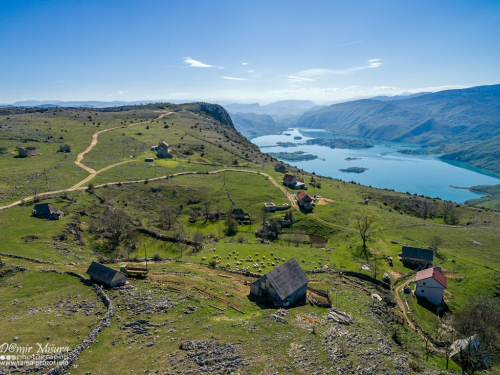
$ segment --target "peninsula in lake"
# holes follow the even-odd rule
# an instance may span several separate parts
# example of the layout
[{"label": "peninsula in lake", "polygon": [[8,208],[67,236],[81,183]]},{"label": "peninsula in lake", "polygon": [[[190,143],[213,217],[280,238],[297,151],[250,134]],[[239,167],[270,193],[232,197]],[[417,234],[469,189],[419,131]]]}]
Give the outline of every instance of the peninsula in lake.
[{"label": "peninsula in lake", "polygon": [[354,139],[336,139],[320,138],[315,139],[310,139],[306,141],[306,144],[311,145],[315,145],[324,146],[332,148],[347,149],[365,149],[375,147],[370,143],[365,141]]},{"label": "peninsula in lake", "polygon": [[302,151],[296,151],[291,153],[289,152],[282,152],[270,153],[268,154],[276,158],[285,160],[290,161],[304,161],[317,159],[318,157],[317,155],[307,154],[306,152]]}]

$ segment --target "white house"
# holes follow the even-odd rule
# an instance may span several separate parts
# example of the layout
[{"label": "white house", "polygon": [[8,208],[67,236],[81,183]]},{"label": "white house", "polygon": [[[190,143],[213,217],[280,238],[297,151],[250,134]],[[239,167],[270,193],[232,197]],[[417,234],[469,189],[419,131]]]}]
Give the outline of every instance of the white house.
[{"label": "white house", "polygon": [[444,288],[447,288],[447,278],[436,268],[433,267],[417,272],[415,281],[416,283],[415,295],[425,298],[430,302],[435,305],[440,305],[443,299]]}]

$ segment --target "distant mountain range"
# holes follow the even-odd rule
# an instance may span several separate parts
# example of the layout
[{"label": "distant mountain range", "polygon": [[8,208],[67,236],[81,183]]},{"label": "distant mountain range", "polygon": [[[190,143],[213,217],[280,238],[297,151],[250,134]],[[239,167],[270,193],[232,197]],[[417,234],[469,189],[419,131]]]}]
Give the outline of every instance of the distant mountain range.
[{"label": "distant mountain range", "polygon": [[136,105],[154,103],[160,102],[177,103],[188,103],[193,101],[187,100],[159,100],[127,101],[112,101],[108,102],[104,101],[70,101],[48,100],[44,101],[30,100],[24,101],[18,101],[12,104],[6,104],[0,105],[0,107],[44,107],[48,108],[57,107],[83,107],[102,108],[115,107],[129,105]]},{"label": "distant mountain range", "polygon": [[297,126],[304,128],[318,128],[327,130],[337,135],[364,137],[383,140],[407,142],[431,146],[456,143],[461,144],[473,141],[484,141],[500,134],[500,85],[492,85],[456,90],[449,90],[411,97],[407,99],[386,101],[367,99],[332,105],[319,110],[303,114],[297,121]]}]

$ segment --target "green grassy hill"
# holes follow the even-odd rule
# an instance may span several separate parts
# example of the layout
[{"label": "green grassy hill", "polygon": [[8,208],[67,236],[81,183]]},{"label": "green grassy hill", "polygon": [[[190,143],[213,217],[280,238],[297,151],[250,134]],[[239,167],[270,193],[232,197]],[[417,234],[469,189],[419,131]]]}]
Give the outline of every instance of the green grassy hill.
[{"label": "green grassy hill", "polygon": [[[313,273],[319,270],[354,271],[379,280],[386,272],[398,289],[415,272],[397,259],[403,245],[427,247],[436,236],[443,239],[435,260],[449,278],[445,299],[450,315],[464,310],[473,297],[500,295],[500,253],[497,246],[500,213],[462,205],[448,205],[442,201],[315,176],[288,166],[288,171],[307,181],[309,194],[321,195],[312,213],[295,209],[294,190],[282,186],[283,173],[274,172],[275,158],[261,152],[233,127],[224,110],[217,106],[197,103],[186,105],[155,104],[108,109],[4,109],[0,116],[0,138],[5,151],[0,156],[0,241],[2,262],[30,268],[22,272],[6,266],[0,269],[0,308],[8,322],[16,322],[19,334],[6,323],[1,327],[7,341],[16,336],[24,343],[53,340],[55,344],[67,343],[71,347],[82,341],[104,315],[104,307],[89,288],[69,274],[48,274],[39,271],[46,268],[83,273],[94,259],[118,268],[123,261],[142,263],[147,255],[150,273],[144,281],[130,279],[130,286],[107,292],[117,309],[110,322],[78,359],[70,373],[98,373],[202,371],[221,374],[229,370],[244,373],[334,373],[346,368],[359,372],[377,368],[384,373],[421,369],[443,371],[445,363],[444,353],[437,348],[426,361],[425,336],[411,328],[414,323],[430,333],[437,320],[435,311],[414,298],[409,300],[413,314],[369,297],[375,293],[394,301],[402,297],[398,292],[384,289],[371,282],[333,272]],[[256,279],[247,271],[263,274],[292,258],[296,258],[313,283],[328,292],[334,307],[351,315],[357,324],[345,326],[327,321],[328,310],[303,303],[288,309],[287,324],[270,317],[277,309],[249,295],[249,282]],[[381,234],[369,244],[369,256],[360,253],[361,238],[352,225],[353,213],[365,207],[379,218]],[[260,239],[255,234],[271,219],[280,220],[289,211],[293,219],[292,228],[283,228],[276,238]],[[48,221],[31,216],[34,202],[49,203],[65,213],[59,221]],[[74,299],[73,305],[92,303],[90,316],[79,306],[75,312],[79,329],[65,314],[65,303]],[[150,148],[163,140],[170,144],[173,158],[159,160]],[[31,145],[39,147],[39,156],[16,158],[16,146]],[[229,218],[233,208],[241,208],[248,216],[236,225]],[[286,210],[264,214],[262,207],[269,201]],[[80,162],[95,171],[93,175],[76,164],[78,154],[87,150]],[[63,155],[56,151],[63,142],[71,145],[73,151]],[[104,129],[93,148],[88,149],[95,133]],[[386,256],[393,256],[394,266],[387,264]],[[37,311],[32,320],[25,311]],[[51,335],[47,327],[58,326]],[[53,263],[36,263],[33,258]],[[317,187],[309,185],[314,176]],[[369,263],[371,272],[361,268]]]}]

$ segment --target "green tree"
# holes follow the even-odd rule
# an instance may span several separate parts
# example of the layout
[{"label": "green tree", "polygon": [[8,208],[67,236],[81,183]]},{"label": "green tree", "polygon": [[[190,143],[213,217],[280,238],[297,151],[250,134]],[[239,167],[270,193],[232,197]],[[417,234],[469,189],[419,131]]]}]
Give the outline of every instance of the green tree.
[{"label": "green tree", "polygon": [[367,242],[373,242],[381,236],[382,228],[380,224],[381,218],[376,212],[371,209],[365,208],[360,209],[353,212],[351,221],[351,225],[359,234],[361,238],[363,244],[362,251],[362,255],[367,259],[369,255],[367,248]]}]

